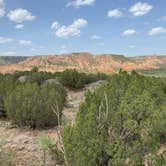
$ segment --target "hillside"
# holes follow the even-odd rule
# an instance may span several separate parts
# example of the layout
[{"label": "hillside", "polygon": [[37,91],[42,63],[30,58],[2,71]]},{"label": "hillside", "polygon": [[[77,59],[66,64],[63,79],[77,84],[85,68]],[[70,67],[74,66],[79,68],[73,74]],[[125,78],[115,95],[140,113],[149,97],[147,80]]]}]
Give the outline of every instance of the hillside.
[{"label": "hillside", "polygon": [[28,58],[30,57],[18,56],[0,56],[0,65],[6,65],[18,63],[27,59]]},{"label": "hillside", "polygon": [[101,72],[109,74],[116,73],[121,68],[128,71],[134,70],[138,70],[142,73],[153,75],[154,72],[159,73],[160,73],[160,71],[165,73],[166,69],[166,56],[150,56],[130,57],[126,57],[122,55],[113,55],[109,54],[97,55],[93,55],[89,53],[72,53],[70,54],[59,55],[41,56],[36,56],[28,58],[24,57],[13,59],[7,58],[7,59],[10,63],[7,65],[0,66],[0,72],[3,73],[11,73],[15,71],[30,70],[35,66],[38,66],[40,71],[54,72],[58,71],[62,71],[66,69],[72,69],[74,68],[80,71],[89,72]]}]

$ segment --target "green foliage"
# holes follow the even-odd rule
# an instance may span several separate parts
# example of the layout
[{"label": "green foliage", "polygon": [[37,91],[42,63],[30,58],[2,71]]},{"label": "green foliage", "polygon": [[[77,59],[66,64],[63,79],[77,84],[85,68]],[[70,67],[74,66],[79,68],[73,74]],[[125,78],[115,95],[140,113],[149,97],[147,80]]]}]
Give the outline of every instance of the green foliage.
[{"label": "green foliage", "polygon": [[18,77],[24,76],[28,77],[27,78],[26,82],[33,83],[38,83],[36,84],[41,85],[43,82],[44,81],[48,79],[57,79],[59,78],[61,73],[57,72],[56,73],[44,72],[28,71],[23,71],[19,72],[15,72],[12,76],[13,76],[15,81],[16,81],[20,78]]},{"label": "green foliage", "polygon": [[4,116],[6,115],[6,111],[4,103],[5,98],[6,98],[17,85],[21,84],[18,80],[21,76],[25,76],[25,83],[23,84],[30,83],[35,83],[39,85],[40,86],[46,80],[51,79],[55,79],[61,81],[63,85],[64,85],[72,89],[79,89],[84,87],[85,85],[86,84],[97,81],[98,80],[103,80],[108,79],[108,76],[104,74],[100,73],[94,74],[90,74],[80,73],[75,70],[67,70],[61,73],[58,72],[56,73],[38,72],[38,68],[36,67],[34,67],[32,71],[27,71],[15,72],[14,74],[10,74],[0,75],[0,116]]},{"label": "green foliage", "polygon": [[68,87],[70,87],[74,89],[77,89],[82,88],[84,83],[83,84],[82,76],[75,70],[66,70],[62,73],[61,78],[61,80],[63,84],[64,85]]},{"label": "green foliage", "polygon": [[7,75],[6,76],[2,75],[0,75],[0,116],[6,116],[6,112],[4,104],[4,101],[6,97],[12,90],[15,86],[16,85],[14,81],[13,82],[13,78]]},{"label": "green foliage", "polygon": [[104,80],[108,78],[108,76],[104,74],[101,73],[93,74],[80,73],[76,70],[74,69],[70,69],[72,70],[66,70],[63,72],[62,72],[60,76],[62,84],[67,87],[73,89],[80,89],[84,87],[85,85],[86,84],[94,82],[98,80]]},{"label": "green foliage", "polygon": [[141,69],[143,70],[140,69],[137,71],[144,75],[147,76],[151,76],[161,78],[166,78],[166,65],[165,64],[161,64],[161,66],[160,64],[158,69],[145,70]]},{"label": "green foliage", "polygon": [[41,136],[39,139],[39,145],[40,147],[43,151],[43,166],[44,166],[48,165],[46,163],[47,157],[47,153],[49,153],[52,159],[55,163],[56,164],[62,165],[64,162],[64,156],[62,152],[60,152],[60,150],[58,148],[57,144],[54,143],[53,139],[52,139],[48,136]]},{"label": "green foliage", "polygon": [[40,71],[38,70],[40,69],[36,66],[34,66],[31,71],[32,73]]},{"label": "green foliage", "polygon": [[46,166],[46,153],[49,149],[49,147],[51,147],[53,143],[53,142],[50,137],[43,136],[39,138],[39,145],[43,151],[43,166]]},{"label": "green foliage", "polygon": [[53,161],[54,161],[56,165],[58,164],[59,165],[63,165],[65,163],[64,154],[58,149],[58,145],[53,143],[53,145],[52,143],[49,147],[49,152],[51,156]]},{"label": "green foliage", "polygon": [[45,151],[49,150],[49,148],[53,143],[53,142],[50,137],[45,136],[41,136],[39,139],[39,145],[43,151]]},{"label": "green foliage", "polygon": [[5,106],[7,111],[7,115],[10,120],[15,124],[21,127],[27,126],[33,128],[41,128],[54,126],[58,124],[58,119],[57,115],[52,111],[54,107],[54,111],[58,111],[59,116],[61,117],[64,103],[65,103],[66,93],[63,87],[59,85],[51,85],[41,88],[36,84],[32,84],[28,83],[26,84],[18,85],[6,98],[5,102]]},{"label": "green foliage", "polygon": [[163,91],[156,82],[149,78],[141,76],[134,72],[130,75],[123,71],[120,71],[120,74],[112,76],[110,80],[110,83],[92,93],[92,92],[87,93],[85,101],[81,106],[76,119],[76,123],[72,126],[65,128],[63,135],[63,140],[68,164],[74,166],[101,166],[105,165],[112,166],[127,166],[144,165],[145,157],[150,154],[156,155],[161,143],[166,138],[164,133],[166,133],[165,125],[165,109],[166,105],[165,101],[166,97]]},{"label": "green foliage", "polygon": [[166,78],[154,78],[153,77],[154,81],[156,81],[163,90],[165,93],[166,95]]},{"label": "green foliage", "polygon": [[165,166],[166,164],[166,151],[163,152],[158,155],[156,155],[150,156],[150,158],[149,161],[150,159],[149,165],[152,166]]}]

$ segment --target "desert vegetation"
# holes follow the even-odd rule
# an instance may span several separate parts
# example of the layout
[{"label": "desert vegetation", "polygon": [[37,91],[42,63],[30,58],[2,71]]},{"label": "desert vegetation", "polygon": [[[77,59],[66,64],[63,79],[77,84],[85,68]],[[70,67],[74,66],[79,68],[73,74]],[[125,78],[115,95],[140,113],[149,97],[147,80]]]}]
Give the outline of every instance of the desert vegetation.
[{"label": "desert vegetation", "polygon": [[63,85],[72,89],[80,89],[84,87],[85,85],[86,84],[94,82],[100,80],[104,80],[108,79],[108,76],[105,74],[101,73],[93,74],[80,73],[76,70],[75,69],[71,70],[65,70],[65,71],[61,73],[61,75],[60,79]]},{"label": "desert vegetation", "polygon": [[5,102],[5,106],[7,114],[7,117],[15,124],[21,127],[27,126],[31,128],[40,128],[49,127],[57,125],[58,121],[57,117],[54,113],[52,109],[56,110],[58,113],[60,117],[61,117],[63,106],[65,102],[66,94],[66,93],[63,87],[59,85],[51,85],[40,88],[37,84],[27,84],[23,85],[18,86],[6,97]]},{"label": "desert vegetation", "polygon": [[37,67],[33,67],[31,71],[19,72],[14,73],[16,74],[10,74],[0,75],[0,112],[1,116],[6,116],[11,120],[13,124],[15,124],[20,127],[40,128],[49,127],[57,125],[58,121],[54,111],[57,111],[60,117],[61,117],[64,104],[66,100],[66,91],[64,87],[75,90],[83,88],[86,84],[94,82],[101,79],[108,79],[108,76],[100,73],[96,74],[90,74],[80,73],[75,70],[67,70],[63,72],[59,73],[55,73],[39,72]]},{"label": "desert vegetation", "polygon": [[80,165],[84,166],[89,165],[89,166],[94,165],[98,166],[107,165],[119,166],[126,165],[145,165],[146,162],[149,165],[164,165],[165,161],[164,157],[164,153],[160,156],[157,155],[160,146],[165,143],[166,138],[165,121],[166,95],[158,83],[153,79],[138,75],[135,71],[130,75],[122,71],[117,75],[112,76],[108,84],[100,88],[93,93],[89,92],[86,96],[84,103],[80,107],[79,111],[77,115],[75,124],[73,126],[69,126],[65,128],[63,136],[64,143],[67,160],[70,165]]},{"label": "desert vegetation", "polygon": [[[111,76],[100,73],[94,74],[81,73],[74,69],[55,73],[39,72],[38,68],[34,67],[31,71],[18,72],[11,74],[0,75],[0,116],[5,117],[16,127],[37,130],[52,128],[56,126],[56,130],[58,137],[55,143],[51,138],[43,136],[38,141],[43,153],[43,165],[47,165],[46,159],[47,153],[51,154],[55,164],[64,165],[66,164],[74,166],[123,166],[131,165],[131,166],[148,164],[150,166],[156,166],[165,165],[166,162],[165,157],[166,130],[165,125],[166,114],[165,110],[166,106],[166,87],[165,78],[146,77],[139,74],[133,70],[130,74],[122,70],[118,73]],[[62,119],[63,109],[66,103],[67,95],[67,90],[77,91],[84,88],[88,84],[95,82],[101,80],[106,80],[106,83],[92,91],[90,90],[85,94],[85,99],[80,106],[76,116],[75,123],[71,124],[62,123]],[[5,155],[6,158],[6,153],[2,153],[0,148],[0,158]],[[164,148],[164,150],[159,150]]]}]

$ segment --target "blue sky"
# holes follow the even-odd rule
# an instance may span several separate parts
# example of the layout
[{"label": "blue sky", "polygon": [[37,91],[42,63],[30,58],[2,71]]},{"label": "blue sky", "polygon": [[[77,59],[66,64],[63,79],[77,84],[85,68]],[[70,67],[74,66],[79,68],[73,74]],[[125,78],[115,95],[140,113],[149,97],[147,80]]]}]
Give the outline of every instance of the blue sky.
[{"label": "blue sky", "polygon": [[0,0],[0,55],[37,55],[60,54],[72,52],[90,52],[96,54],[107,53],[122,54],[127,56],[159,54],[166,55],[166,9],[165,11],[166,4],[166,0],[96,0]]}]

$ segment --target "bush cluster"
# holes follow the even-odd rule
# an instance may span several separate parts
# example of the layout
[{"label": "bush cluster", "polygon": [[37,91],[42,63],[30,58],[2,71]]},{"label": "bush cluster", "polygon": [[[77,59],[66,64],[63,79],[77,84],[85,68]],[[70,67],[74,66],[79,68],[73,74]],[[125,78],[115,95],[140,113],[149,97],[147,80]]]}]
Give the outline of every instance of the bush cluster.
[{"label": "bush cluster", "polygon": [[60,74],[60,79],[63,85],[71,89],[79,89],[83,88],[86,84],[94,82],[100,80],[105,80],[109,77],[105,74],[100,73],[94,74],[79,73],[77,70],[73,69],[69,69],[71,70],[66,70]]},{"label": "bush cluster", "polygon": [[[164,78],[153,78],[141,76],[134,71],[129,74],[121,70],[119,74],[114,75],[110,77],[104,74],[90,74],[80,73],[75,70],[66,70],[61,73],[51,73],[41,72],[35,67],[32,71],[18,72],[12,74],[0,75],[0,116],[5,114],[10,119],[12,123],[20,127],[41,128],[52,127],[60,123],[63,107],[66,100],[66,92],[62,84],[71,89],[78,89],[83,88],[86,84],[100,80],[108,80],[108,83],[92,92],[88,92],[84,102],[80,107],[77,115],[75,124],[71,126],[66,127],[62,135],[64,147],[65,157],[69,165],[78,166],[111,166],[144,165],[146,159],[152,165],[164,165],[165,157],[163,154],[157,155],[159,147],[166,142],[166,121],[166,105],[165,101],[166,97],[166,83]],[[59,163],[63,163],[63,153],[58,153],[58,146],[52,146],[51,152]],[[17,80],[21,76],[28,76],[28,80],[22,83]],[[60,82],[56,81],[58,77]]]},{"label": "bush cluster", "polygon": [[[56,110],[58,105],[60,113],[60,117],[62,113],[62,108],[64,104],[66,96],[66,93],[62,85],[69,87],[71,89],[78,89],[84,87],[84,85],[101,79],[107,79],[107,76],[104,74],[90,74],[80,73],[75,70],[67,70],[63,72],[59,73],[55,73],[39,72],[38,68],[34,67],[31,71],[27,71],[17,72],[13,74],[0,75],[0,116],[4,115],[8,117],[11,121],[19,126],[23,127],[24,126],[28,126],[32,128],[41,128],[46,127],[53,126],[57,124],[57,118],[55,114],[52,110],[53,105]],[[45,81],[50,79],[55,80],[53,84],[43,84]],[[23,82],[18,80],[22,75],[25,79]],[[59,79],[59,84],[57,83]]]},{"label": "bush cluster", "polygon": [[140,165],[144,165],[147,156],[156,156],[155,163],[159,163],[163,162],[163,158],[157,156],[157,153],[161,143],[165,142],[166,138],[165,118],[166,112],[165,113],[166,104],[165,102],[166,96],[158,84],[150,78],[143,77],[134,72],[129,75],[126,72],[120,71],[120,74],[112,76],[109,83],[103,87],[100,88],[94,92],[89,92],[86,96],[85,102],[81,105],[74,125],[66,127],[63,134],[63,139],[66,157],[69,165],[92,166],[101,166],[106,165],[111,166],[132,165],[130,166]]},{"label": "bush cluster", "polygon": [[12,77],[14,81],[17,81],[21,76],[25,76],[26,81],[24,82],[34,83],[38,83],[36,84],[40,85],[46,80],[50,79],[54,79],[59,80],[62,84],[70,89],[79,89],[83,88],[86,84],[94,82],[100,80],[105,80],[109,78],[109,76],[105,74],[101,73],[92,74],[78,72],[76,69],[68,69],[62,72],[49,73],[47,72],[39,72],[37,67],[33,67],[31,71],[27,71],[17,72],[11,76],[11,74],[10,77]]},{"label": "bush cluster", "polygon": [[15,124],[21,127],[28,126],[32,128],[39,128],[50,127],[54,126],[58,124],[58,114],[60,119],[62,112],[62,111],[66,96],[66,93],[63,87],[59,85],[51,85],[45,86],[41,88],[36,84],[32,84],[28,83],[26,84],[19,85],[6,97],[5,102],[5,106],[7,113],[8,118]]}]

